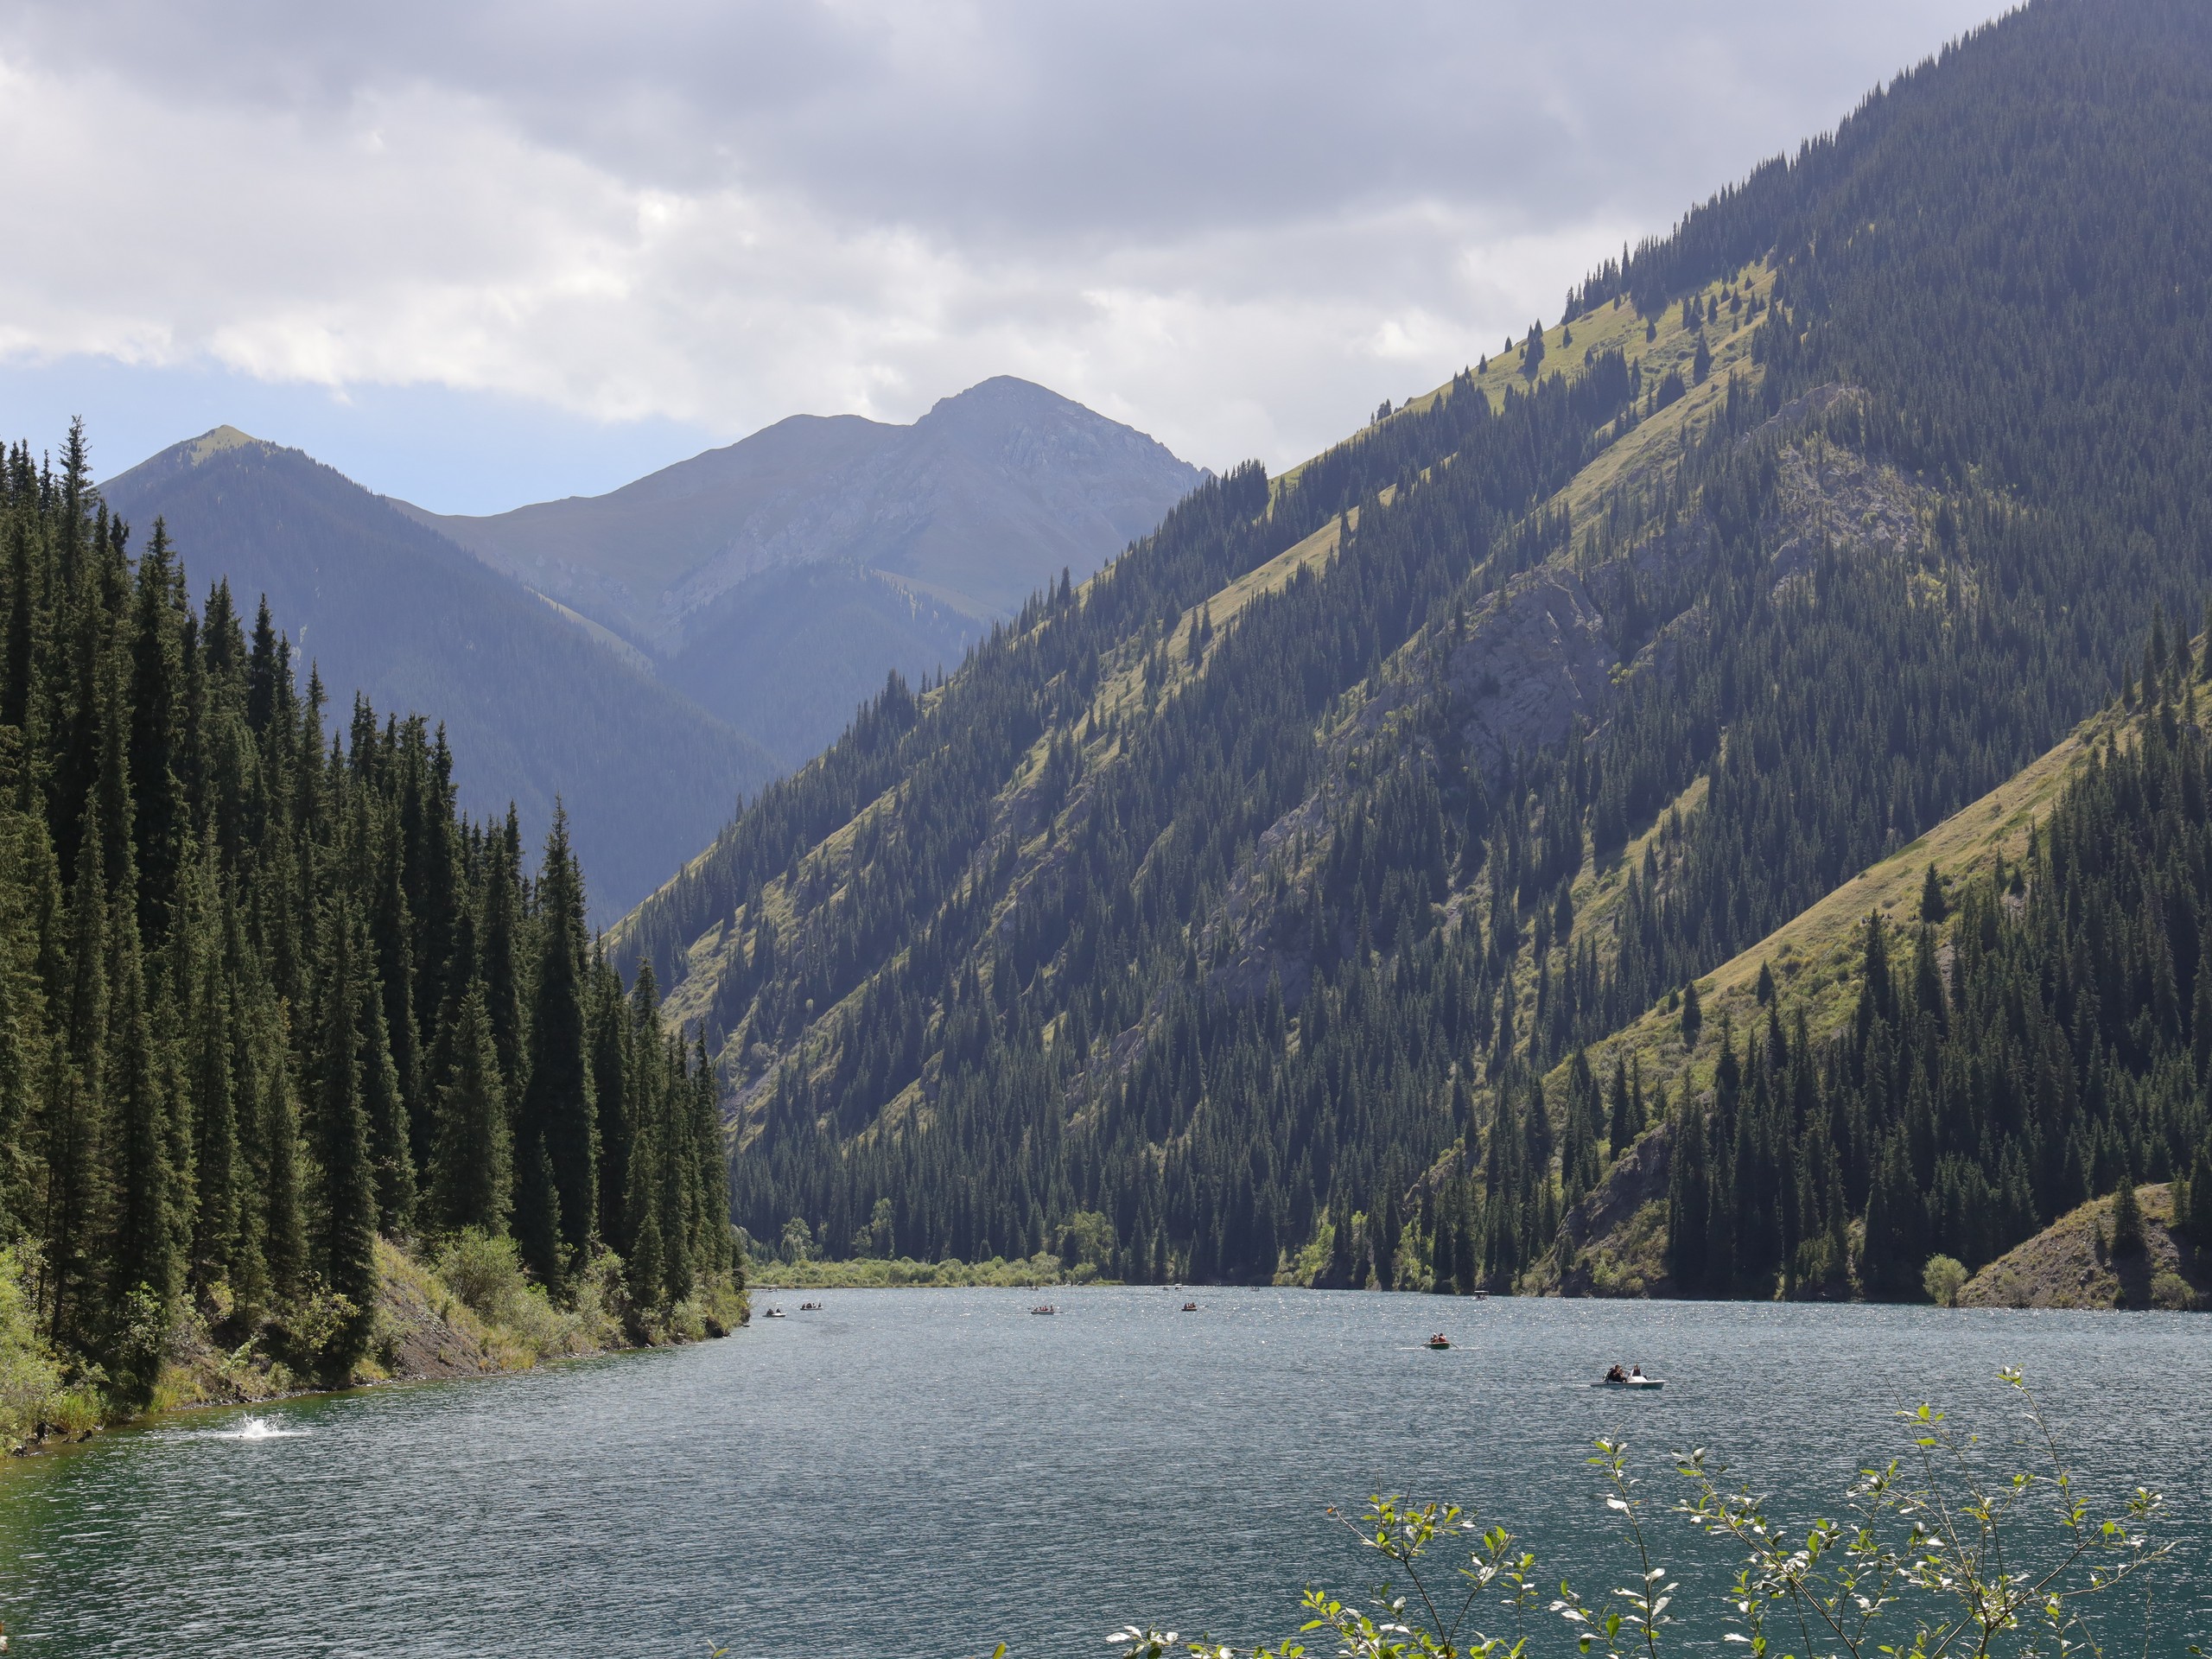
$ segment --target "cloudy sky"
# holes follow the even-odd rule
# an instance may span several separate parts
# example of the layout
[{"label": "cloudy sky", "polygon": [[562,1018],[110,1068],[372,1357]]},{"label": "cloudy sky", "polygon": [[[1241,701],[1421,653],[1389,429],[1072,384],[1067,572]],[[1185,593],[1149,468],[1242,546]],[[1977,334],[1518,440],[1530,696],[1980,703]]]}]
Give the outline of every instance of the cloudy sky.
[{"label": "cloudy sky", "polygon": [[798,411],[912,420],[938,398],[996,372],[1027,376],[1151,432],[1193,461],[1290,463],[1558,308],[1566,286],[1620,244],[1668,227],[1687,205],[1847,111],[1867,88],[1999,9],[1988,0],[1382,3],[893,0],[601,5],[425,0],[304,6],[293,0],[0,2],[0,429],[50,444],[71,413],[86,416],[103,474],[223,421],[307,449],[372,486],[442,510],[481,512],[612,485]]}]

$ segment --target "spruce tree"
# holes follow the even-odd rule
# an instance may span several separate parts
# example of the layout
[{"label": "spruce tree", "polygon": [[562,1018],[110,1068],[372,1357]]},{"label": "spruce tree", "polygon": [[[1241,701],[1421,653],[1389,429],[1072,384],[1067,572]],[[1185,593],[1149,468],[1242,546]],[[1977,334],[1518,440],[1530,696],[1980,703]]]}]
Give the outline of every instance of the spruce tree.
[{"label": "spruce tree", "polygon": [[2175,1220],[2183,1235],[2201,1249],[2212,1246],[2212,1153],[2200,1144],[2190,1167],[2185,1201],[2176,1204]]},{"label": "spruce tree", "polygon": [[[628,1244],[626,1157],[629,1142],[635,1132],[633,1090],[643,1060],[636,1052],[637,1032],[652,1029],[651,1014],[642,1027],[633,1027],[632,1011],[624,1000],[620,976],[601,956],[595,956],[590,966],[588,1020],[593,1090],[599,1140],[599,1237],[620,1255],[626,1253]],[[646,989],[652,972],[649,963],[640,968],[638,989]]]},{"label": "spruce tree", "polygon": [[[106,891],[99,859],[86,860],[69,905],[69,976],[66,1037],[54,1039],[49,1050],[42,1111],[43,1160],[48,1170],[42,1232],[46,1275],[41,1295],[45,1327],[63,1345],[85,1346],[97,1332],[96,1300],[105,1276],[104,1243],[113,1192],[105,1175],[109,1135],[106,1083],[109,1007]],[[97,808],[88,814],[87,838],[99,839]]]},{"label": "spruce tree", "polygon": [[[658,1116],[657,1132],[661,1143],[656,1160],[659,1188],[657,1199],[663,1304],[671,1306],[690,1297],[695,1286],[696,1166],[690,1154],[689,1090],[673,1087],[664,1094]],[[1041,1247],[1042,1241],[1024,1238],[1019,1243],[1010,1243],[1004,1253],[1011,1256],[1029,1254],[1028,1246]]]},{"label": "spruce tree", "polygon": [[[109,1311],[112,1320],[137,1317],[128,1310],[134,1297],[146,1298],[164,1334],[182,1278],[174,1209],[176,1183],[168,1140],[169,1109],[164,1072],[156,1056],[143,969],[136,950],[136,922],[118,907],[115,931],[128,942],[117,963],[118,985],[109,1077],[115,1122],[111,1185],[117,1196],[116,1233],[110,1249]],[[138,1391],[151,1388],[149,1375],[133,1379]]]},{"label": "spruce tree", "polygon": [[[695,1037],[690,1065],[683,1076],[690,1134],[693,1232],[692,1254],[696,1274],[717,1277],[731,1272],[734,1261],[728,1178],[728,1150],[723,1136],[719,1082],[702,1034]],[[1258,1249],[1268,1277],[1272,1277],[1276,1246],[1262,1238]],[[1270,1204],[1267,1225],[1271,1234],[1274,1224]]]},{"label": "spruce tree", "polygon": [[640,1091],[632,1102],[633,1129],[626,1165],[626,1190],[624,1208],[630,1227],[630,1247],[625,1256],[626,1282],[632,1306],[642,1313],[658,1310],[664,1306],[667,1274],[663,1246],[661,1197],[664,1188],[660,1169],[662,1148],[660,1099],[657,1092]]},{"label": "spruce tree", "polygon": [[481,960],[486,1003],[509,1099],[520,1102],[526,1076],[525,1021],[522,1001],[519,875],[520,836],[518,819],[511,807],[503,828],[488,836],[480,912]]},{"label": "spruce tree", "polygon": [[1668,1129],[1672,1147],[1668,1204],[1668,1268],[1677,1294],[1694,1297],[1705,1288],[1712,1194],[1704,1116],[1693,1103],[1687,1090]]},{"label": "spruce tree", "polygon": [[[597,1130],[591,1082],[583,983],[585,938],[583,892],[569,849],[565,815],[556,808],[538,882],[540,944],[531,1008],[530,1062],[519,1115],[519,1132],[533,1162],[541,1151],[550,1170],[556,1206],[558,1243],[570,1262],[582,1262],[594,1241],[598,1217]],[[548,1279],[566,1269],[563,1262]]]},{"label": "spruce tree", "polygon": [[301,1150],[301,1129],[295,1095],[283,1058],[272,1054],[264,1062],[260,1112],[265,1164],[262,1188],[264,1214],[262,1249],[270,1289],[285,1301],[297,1297],[304,1288],[309,1265]]},{"label": "spruce tree", "polygon": [[452,1061],[439,1090],[435,1185],[431,1203],[438,1224],[451,1231],[474,1226],[494,1236],[505,1232],[512,1202],[513,1159],[507,1106],[487,1007],[480,985],[472,984],[461,1000],[450,1041]]},{"label": "spruce tree", "polygon": [[1926,925],[1938,925],[1945,920],[1948,913],[1948,905],[1935,866],[1932,861],[1927,868],[1919,903],[1920,919]]},{"label": "spruce tree", "polygon": [[2139,1256],[2145,1249],[2144,1218],[2133,1170],[2123,1164],[2122,1173],[2116,1187],[2112,1207],[2112,1250],[2116,1256]]},{"label": "spruce tree", "polygon": [[408,1109],[390,1046],[383,998],[373,979],[365,977],[359,984],[359,1070],[363,1086],[363,1110],[374,1173],[378,1216],[384,1230],[397,1236],[404,1236],[412,1225],[416,1196],[416,1180],[411,1149]]},{"label": "spruce tree", "polygon": [[191,1257],[206,1281],[233,1285],[242,1249],[241,1202],[249,1183],[243,1167],[235,1086],[232,1000],[211,870],[211,848],[204,849],[189,878],[193,890],[183,923],[192,937],[178,954],[181,972],[188,976],[189,1001],[184,1039],[186,1084],[194,1133]]},{"label": "spruce tree", "polygon": [[315,1132],[322,1188],[316,1211],[315,1265],[333,1290],[347,1300],[353,1310],[336,1349],[328,1357],[334,1369],[344,1369],[364,1351],[374,1317],[378,1278],[375,1254],[377,1224],[375,1179],[361,1074],[360,986],[357,976],[359,925],[345,900],[334,901],[324,920],[327,956],[321,993],[324,1011]]},{"label": "spruce tree", "polygon": [[553,1169],[542,1128],[524,1122],[518,1127],[515,1140],[512,1228],[523,1262],[550,1293],[562,1292],[567,1281],[567,1259],[563,1249],[561,1209]]}]

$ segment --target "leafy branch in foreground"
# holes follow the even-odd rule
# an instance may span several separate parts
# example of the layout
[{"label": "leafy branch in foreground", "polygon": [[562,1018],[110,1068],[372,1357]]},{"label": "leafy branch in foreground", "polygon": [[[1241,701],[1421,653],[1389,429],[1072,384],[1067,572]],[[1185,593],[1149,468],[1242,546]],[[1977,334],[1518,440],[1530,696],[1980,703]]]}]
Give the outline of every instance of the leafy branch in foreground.
[{"label": "leafy branch in foreground", "polygon": [[[2102,1654],[2085,1604],[2139,1581],[2146,1648],[2155,1569],[2174,1549],[2152,1535],[2164,1513],[2158,1494],[2139,1487],[2118,1513],[2098,1517],[2018,1370],[1999,1374],[2024,1403],[2037,1466],[1999,1475],[1989,1471],[1984,1443],[1929,1404],[1899,1414],[1912,1439],[1907,1456],[1859,1472],[1838,1517],[1794,1522],[1771,1513],[1770,1498],[1726,1482],[1727,1471],[1700,1448],[1672,1459],[1689,1491],[1668,1511],[1726,1548],[1735,1576],[1708,1625],[1693,1630],[1786,1659],[1923,1659]],[[1635,1563],[1634,1581],[1592,1605],[1564,1580],[1547,1601],[1535,1556],[1504,1526],[1484,1526],[1461,1507],[1378,1495],[1358,1522],[1337,1516],[1388,1566],[1364,1607],[1349,1606],[1318,1586],[1305,1591],[1301,1637],[1325,1631],[1338,1659],[1532,1659],[1542,1630],[1571,1638],[1579,1652],[1617,1659],[1655,1659],[1678,1619],[1681,1586],[1655,1558],[1647,1509],[1624,1443],[1600,1440],[1589,1460]],[[1108,1637],[1122,1659],[1165,1659],[1172,1654],[1236,1659],[1231,1646],[1132,1624]],[[1423,1560],[1443,1541],[1468,1548],[1467,1564],[1443,1575]],[[1297,1640],[1250,1650],[1250,1659],[1300,1659],[1307,1649]],[[1508,1627],[1497,1633],[1480,1628],[1485,1605]],[[1560,1622],[1530,1624],[1539,1608]]]},{"label": "leafy branch in foreground", "polygon": [[[1765,1653],[1769,1618],[1777,1613],[1794,1624],[1805,1651],[1911,1655],[2100,1652],[2081,1603],[2140,1577],[2171,1554],[2171,1544],[2152,1542],[2149,1529],[2163,1512],[2159,1495],[2139,1487],[2120,1516],[2094,1520],[2043,1413],[2016,1369],[2000,1375],[2022,1397],[2045,1467],[1993,1478],[1983,1470],[1979,1440],[1927,1403],[1904,1415],[1914,1436],[1910,1458],[1864,1471],[1846,1501],[1852,1522],[1816,1520],[1800,1543],[1748,1489],[1723,1490],[1724,1471],[1700,1450],[1676,1461],[1694,1494],[1679,1510],[1711,1536],[1732,1541],[1745,1553],[1732,1599],[1740,1639]],[[1875,1621],[1894,1607],[1912,1621],[1907,1640],[1875,1645]]]}]

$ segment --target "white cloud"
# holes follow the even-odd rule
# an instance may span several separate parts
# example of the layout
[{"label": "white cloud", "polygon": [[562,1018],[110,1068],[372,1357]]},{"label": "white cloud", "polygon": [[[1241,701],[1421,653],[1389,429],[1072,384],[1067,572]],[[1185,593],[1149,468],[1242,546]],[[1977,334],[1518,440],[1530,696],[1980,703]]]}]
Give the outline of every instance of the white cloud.
[{"label": "white cloud", "polygon": [[0,152],[37,162],[0,171],[0,215],[25,227],[0,271],[0,355],[204,366],[331,388],[435,385],[505,394],[604,421],[662,416],[731,437],[800,409],[906,418],[988,373],[1022,373],[1148,429],[1195,461],[1291,462],[1355,424],[1378,399],[1421,390],[1543,315],[1591,263],[1845,110],[1865,87],[1991,9],[1978,0],[1748,12],[1738,6],[1427,6],[896,3],[631,8],[395,5],[92,3],[0,7]]}]

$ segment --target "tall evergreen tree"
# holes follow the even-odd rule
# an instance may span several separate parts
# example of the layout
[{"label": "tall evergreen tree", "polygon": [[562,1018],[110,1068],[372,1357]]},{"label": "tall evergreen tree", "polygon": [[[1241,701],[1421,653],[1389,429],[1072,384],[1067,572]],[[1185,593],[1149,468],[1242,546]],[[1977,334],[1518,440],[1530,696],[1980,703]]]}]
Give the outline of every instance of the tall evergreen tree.
[{"label": "tall evergreen tree", "polygon": [[440,1088],[433,1209],[439,1224],[453,1230],[473,1226],[493,1235],[505,1232],[512,1202],[513,1160],[507,1103],[488,1011],[480,985],[471,984],[461,998],[450,1040],[451,1065]]},{"label": "tall evergreen tree", "polygon": [[320,1063],[321,1075],[315,1110],[315,1136],[322,1185],[316,1211],[315,1255],[316,1266],[334,1291],[346,1298],[353,1308],[341,1351],[333,1358],[348,1363],[364,1350],[372,1321],[378,1279],[374,1249],[377,1225],[375,1179],[362,1077],[359,982],[355,974],[359,926],[346,900],[334,901],[323,920],[327,955],[321,993],[324,1021]]},{"label": "tall evergreen tree", "polygon": [[[538,887],[540,943],[531,1009],[529,1070],[519,1114],[519,1135],[532,1165],[541,1151],[551,1177],[559,1243],[571,1262],[582,1260],[594,1242],[598,1213],[597,1128],[592,1086],[584,995],[586,938],[582,884],[569,849],[565,817],[557,809],[541,868]],[[551,1277],[562,1269],[548,1262],[541,1264]]]}]

